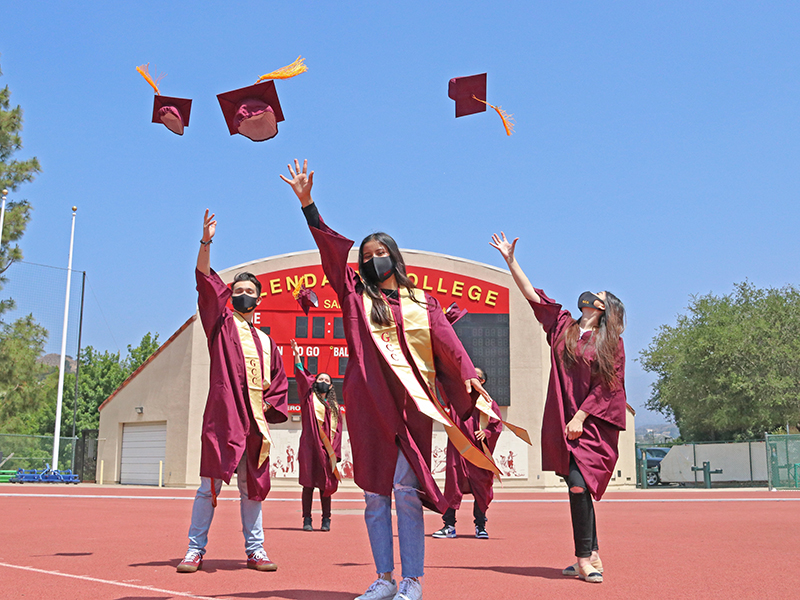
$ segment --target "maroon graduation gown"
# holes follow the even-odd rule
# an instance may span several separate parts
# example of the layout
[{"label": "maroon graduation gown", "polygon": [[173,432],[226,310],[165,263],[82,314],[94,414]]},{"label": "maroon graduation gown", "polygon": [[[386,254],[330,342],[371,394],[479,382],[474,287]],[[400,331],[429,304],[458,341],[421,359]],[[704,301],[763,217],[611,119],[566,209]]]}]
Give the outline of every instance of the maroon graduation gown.
[{"label": "maroon graduation gown", "polygon": [[[537,288],[542,303],[530,302],[536,317],[543,326],[551,351],[551,369],[542,427],[542,468],[567,478],[571,454],[574,458],[594,499],[600,500],[610,480],[618,458],[618,433],[626,428],[626,396],[624,386],[624,373],[625,359],[623,342],[620,337],[616,370],[619,383],[616,389],[610,391],[592,367],[596,359],[590,332],[586,332],[577,342],[577,355],[585,357],[567,369],[562,360],[565,344],[562,333],[574,320],[568,312]],[[589,415],[584,422],[582,435],[574,440],[568,440],[565,433],[566,426],[580,408]]]},{"label": "maroon graduation gown", "polygon": [[[324,496],[331,496],[338,488],[338,481],[332,469],[327,451],[320,437],[319,428],[319,422],[315,411],[313,385],[317,377],[308,373],[303,369],[296,366],[295,371],[301,410],[302,430],[299,442],[298,462],[299,466],[299,482],[301,486],[309,488],[319,488]],[[331,432],[331,410],[326,407],[323,432],[328,436],[337,459],[341,460],[342,419],[340,415],[336,431]]]},{"label": "maroon graduation gown", "polygon": [[[245,452],[247,457],[247,482],[249,498],[253,500],[265,500],[270,488],[269,458],[258,468],[262,436],[252,415],[245,374],[245,366],[239,335],[232,311],[225,305],[231,296],[231,291],[213,270],[208,277],[196,269],[199,314],[207,337],[210,357],[210,386],[203,418],[200,475],[229,482]],[[276,344],[271,340],[270,388],[263,393],[263,400],[272,406],[265,414],[268,423],[280,423],[288,420],[288,381]],[[259,358],[263,357],[260,336],[252,332]]]},{"label": "maroon graduation gown", "polygon": [[[441,513],[449,507],[431,474],[432,420],[420,412],[402,384],[385,361],[374,341],[362,299],[363,285],[357,273],[347,265],[348,253],[354,242],[333,231],[320,218],[320,227],[309,227],[319,249],[324,272],[340,301],[349,357],[344,379],[343,390],[352,450],[355,483],[366,491],[386,496],[391,494],[398,449],[398,444],[420,482],[420,497],[424,505]],[[465,392],[464,380],[477,377],[475,368],[435,298],[417,288],[415,292],[418,299],[427,303],[434,360],[438,384],[442,386],[456,412],[466,417],[474,407],[475,399]],[[400,302],[389,299],[403,352],[422,385],[426,385],[411,356],[405,340]]]},{"label": "maroon graduation gown", "polygon": [[[462,498],[464,494],[472,494],[480,510],[485,513],[493,498],[493,486],[494,474],[490,471],[477,467],[465,459],[460,454],[453,444],[448,440],[445,474],[446,472],[445,495],[450,507],[456,509],[460,508]],[[480,417],[482,413],[476,407],[468,419],[462,419],[457,415],[452,415],[453,420],[470,441],[478,447],[482,447],[474,433],[480,429]],[[502,427],[502,422],[496,419],[490,419],[485,430],[486,436],[484,442],[490,453],[494,452]],[[496,413],[500,414],[499,406],[493,400],[492,408]]]}]

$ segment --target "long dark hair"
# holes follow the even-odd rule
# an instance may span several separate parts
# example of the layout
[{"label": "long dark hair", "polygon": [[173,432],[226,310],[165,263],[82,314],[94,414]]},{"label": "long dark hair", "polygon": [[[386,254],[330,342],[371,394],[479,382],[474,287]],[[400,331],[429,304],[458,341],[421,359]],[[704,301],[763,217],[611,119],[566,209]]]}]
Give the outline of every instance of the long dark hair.
[{"label": "long dark hair", "polygon": [[[623,303],[611,292],[606,291],[605,309],[601,314],[596,331],[592,337],[597,360],[595,368],[606,386],[610,389],[616,388],[619,383],[615,367],[619,348],[619,339],[625,327],[625,309]],[[579,321],[574,320],[564,331],[563,336],[565,343],[562,359],[566,366],[570,367],[578,361],[577,348],[577,342],[580,330]],[[579,359],[584,359],[582,355]]]},{"label": "long dark hair", "polygon": [[[328,406],[332,413],[335,413],[337,418],[337,422],[341,422],[340,410],[335,389],[333,384],[333,380],[328,373],[321,372],[323,373],[318,373],[315,379],[315,384],[313,388],[313,392],[321,402]],[[331,381],[330,389],[324,397],[316,390],[316,383],[321,375],[327,375]]]},{"label": "long dark hair", "polygon": [[395,265],[395,278],[398,285],[407,289],[412,300],[418,304],[422,304],[414,295],[414,284],[407,275],[405,262],[394,239],[389,235],[383,232],[376,232],[364,238],[359,248],[358,255],[359,273],[364,286],[364,291],[372,300],[372,308],[370,317],[373,323],[385,326],[392,322],[390,309],[380,289],[380,282],[365,273],[363,255],[365,244],[371,241],[377,241],[386,247]]}]

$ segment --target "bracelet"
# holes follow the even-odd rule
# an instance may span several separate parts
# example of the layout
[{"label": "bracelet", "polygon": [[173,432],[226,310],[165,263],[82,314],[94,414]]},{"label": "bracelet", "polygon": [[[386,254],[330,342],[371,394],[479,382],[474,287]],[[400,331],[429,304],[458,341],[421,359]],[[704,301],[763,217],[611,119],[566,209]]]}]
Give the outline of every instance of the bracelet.
[{"label": "bracelet", "polygon": [[201,245],[206,246],[210,245],[213,241],[213,239],[211,239],[206,242],[204,242],[201,238],[200,243]]}]

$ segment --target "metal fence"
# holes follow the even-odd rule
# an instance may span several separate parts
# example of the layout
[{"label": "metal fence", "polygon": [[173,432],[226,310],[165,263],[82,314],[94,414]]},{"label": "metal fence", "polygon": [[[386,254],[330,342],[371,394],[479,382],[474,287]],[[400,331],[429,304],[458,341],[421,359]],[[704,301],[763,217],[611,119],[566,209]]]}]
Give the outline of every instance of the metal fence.
[{"label": "metal fence", "polygon": [[[5,470],[30,469],[41,469],[52,462],[54,436],[43,436],[8,434],[0,434],[0,463],[4,463],[0,469]],[[75,441],[80,438],[61,437],[59,451],[59,470],[72,469],[73,449]]]},{"label": "metal fence", "polygon": [[800,435],[774,435],[766,434],[766,445],[769,468],[768,472],[770,489],[800,489]]}]

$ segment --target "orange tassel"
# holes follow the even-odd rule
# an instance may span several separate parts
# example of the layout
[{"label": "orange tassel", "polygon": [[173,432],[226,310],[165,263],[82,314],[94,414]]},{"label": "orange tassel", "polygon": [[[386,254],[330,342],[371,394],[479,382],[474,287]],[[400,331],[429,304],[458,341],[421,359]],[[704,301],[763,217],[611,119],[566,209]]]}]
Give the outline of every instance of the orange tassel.
[{"label": "orange tassel", "polygon": [[259,78],[256,83],[259,83],[266,80],[275,79],[287,79],[295,76],[307,71],[308,69],[304,63],[304,59],[299,55],[298,58],[291,64],[270,73],[264,75]]},{"label": "orange tassel", "polygon": [[503,123],[506,132],[509,137],[513,132],[514,123],[513,120],[513,115],[509,114],[500,107],[492,105],[485,101],[480,99],[473,95],[472,98],[490,107],[495,110],[500,117]]},{"label": "orange tassel", "polygon": [[154,82],[153,78],[149,75],[149,62],[141,66],[137,66],[136,69],[152,87],[157,95],[161,95],[157,84],[164,77],[164,73],[158,76]]}]

